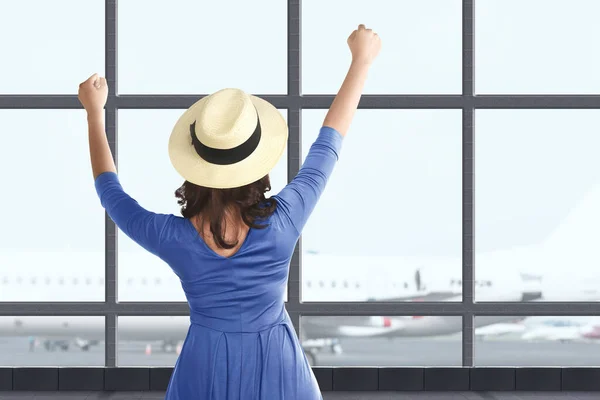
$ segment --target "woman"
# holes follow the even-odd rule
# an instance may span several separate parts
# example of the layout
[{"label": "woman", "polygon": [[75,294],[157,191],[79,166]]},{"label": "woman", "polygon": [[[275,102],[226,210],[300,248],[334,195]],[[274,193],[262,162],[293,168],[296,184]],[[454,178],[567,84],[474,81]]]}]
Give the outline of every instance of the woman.
[{"label": "woman", "polygon": [[288,134],[285,120],[275,107],[263,100],[236,89],[225,89],[203,98],[189,108],[176,123],[169,140],[169,153],[172,164],[186,182],[176,191],[183,217],[153,213],[144,209],[121,188],[104,130],[103,110],[107,97],[106,81],[95,74],[79,86],[79,98],[88,114],[90,154],[96,189],[102,205],[119,228],[140,245],[166,262],[180,279],[190,307],[190,327],[167,390],[166,399],[240,400],[263,399],[310,400],[322,398],[317,384],[284,306],[284,295],[291,256],[304,226],[316,204],[336,163],[342,142],[356,110],[369,67],[381,48],[378,35],[361,25],[347,39],[353,58],[348,74],[299,173],[280,193],[268,199],[264,195],[270,188],[268,172],[276,165],[286,146]]}]

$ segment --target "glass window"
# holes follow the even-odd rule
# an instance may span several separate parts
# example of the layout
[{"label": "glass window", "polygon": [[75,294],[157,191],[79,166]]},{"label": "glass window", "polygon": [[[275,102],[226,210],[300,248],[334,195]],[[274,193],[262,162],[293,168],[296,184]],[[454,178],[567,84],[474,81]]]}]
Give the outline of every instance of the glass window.
[{"label": "glass window", "polygon": [[[416,365],[437,366],[461,366],[461,317],[421,317],[417,316],[403,317],[317,317],[301,317],[301,343],[312,366],[412,366]],[[118,329],[118,358],[120,366],[170,366],[174,365],[189,327],[189,318],[184,316],[144,317],[119,317]]]},{"label": "glass window", "polygon": [[309,94],[332,94],[337,92],[350,64],[351,56],[347,43],[348,36],[361,22],[378,33],[382,40],[382,51],[373,65],[363,93],[370,94],[454,94],[462,92],[462,2],[457,0],[422,0],[418,1],[404,0],[374,0],[366,2],[361,0],[329,1],[306,0],[302,2],[302,38],[301,42],[302,60],[302,92]]},{"label": "glass window", "polygon": [[[226,0],[207,3],[190,0],[171,1],[166,8],[164,2],[157,0],[130,0],[118,3],[118,53],[119,93],[184,94],[212,93],[224,87],[237,87],[251,93],[272,94],[283,94],[287,92],[287,2],[278,0],[265,0],[260,3]],[[143,9],[143,19],[139,11]]]},{"label": "glass window", "polygon": [[300,336],[303,348],[312,366],[327,367],[356,367],[433,366],[462,366],[462,317],[454,316],[398,316],[394,317],[372,316],[305,316],[301,317]]},{"label": "glass window", "polygon": [[474,361],[476,366],[528,367],[597,367],[600,352],[600,346],[595,346],[600,338],[600,322],[598,317],[566,316],[493,317],[475,317],[475,326],[476,344]]},{"label": "glass window", "polygon": [[118,318],[118,366],[174,366],[190,325],[189,317],[185,316],[129,316]]},{"label": "glass window", "polygon": [[104,301],[104,285],[85,286],[81,281],[87,277],[104,276],[104,237],[105,215],[95,190],[89,157],[86,115],[83,110],[0,110],[0,132],[6,132],[3,144],[0,148],[0,170],[7,172],[2,174],[3,186],[7,191],[0,199],[0,208],[3,212],[0,233],[0,274],[8,283],[0,282],[0,301]]},{"label": "glass window", "polygon": [[103,366],[105,361],[104,338],[104,317],[20,316],[0,316],[0,365],[7,366],[42,366],[46,367],[51,366]]},{"label": "glass window", "polygon": [[[461,301],[461,288],[456,282],[461,279],[462,231],[462,177],[461,110],[358,110],[351,129],[344,141],[340,157],[326,189],[303,231],[303,254],[303,301],[424,300]],[[302,113],[302,151],[304,159],[315,140],[327,110],[309,110]]]},{"label": "glass window", "polygon": [[[360,109],[345,141],[336,170],[303,232],[300,293],[303,302],[462,302],[463,205],[462,109]],[[106,34],[118,40],[118,89],[121,94],[177,97],[212,93],[225,87],[238,87],[250,93],[287,95],[288,79],[288,2],[265,0],[258,9],[254,3],[225,0],[209,4],[187,0],[172,0],[167,7],[157,0],[118,1],[118,36],[106,31],[106,1],[24,0],[12,3],[11,12],[0,15],[0,36],[13,38],[0,44],[0,54],[12,62],[0,64],[0,95],[19,95],[26,102],[40,96],[76,95],[79,83],[95,72],[105,76]],[[474,227],[475,301],[542,302],[600,301],[599,244],[600,234],[600,167],[598,162],[600,110],[485,109],[475,111],[474,171],[475,203]],[[89,158],[86,116],[82,109],[0,109],[0,132],[8,132],[0,150],[0,166],[8,193],[0,199],[3,228],[0,232],[0,302],[100,302],[105,296],[105,215],[94,188]],[[346,40],[361,21],[378,32],[384,45],[363,91],[369,95],[439,95],[463,93],[463,2],[459,0],[329,1],[303,0],[301,6],[301,34],[301,92],[308,95],[336,94],[352,58]],[[532,0],[474,0],[474,55],[476,94],[600,94],[600,58],[599,2],[592,0]],[[299,339],[312,367],[463,366],[462,316],[342,316],[328,315],[300,316]],[[474,365],[484,367],[585,367],[597,365],[600,316],[487,316],[474,317]],[[23,367],[103,366],[105,362],[105,318],[101,316],[60,316],[66,309],[57,304],[56,316],[19,316],[18,310],[0,318],[0,365]],[[124,109],[117,110],[119,174],[125,190],[149,211],[181,215],[174,193],[183,181],[170,164],[167,147],[171,130],[184,109]],[[174,366],[190,325],[189,316],[120,316],[117,321],[117,365],[122,366]],[[186,300],[178,278],[165,263],[118,232],[118,301],[172,302]],[[305,159],[328,110],[302,109],[301,154],[288,155]],[[272,196],[287,184],[287,150],[271,174]]]},{"label": "glass window", "polygon": [[476,92],[482,94],[557,94],[580,93],[584,94],[600,92],[600,77],[597,72],[600,68],[600,50],[597,45],[600,38],[600,28],[597,18],[600,13],[600,2],[593,0],[572,0],[568,2],[560,0],[487,0],[475,2],[475,49],[474,56],[476,80],[475,84]]},{"label": "glass window", "polygon": [[[522,278],[521,286],[524,292],[529,292],[529,298],[553,301],[600,301],[600,277],[597,248],[600,237],[600,166],[597,151],[600,146],[600,110],[481,110],[476,113],[475,169],[476,207],[475,224],[476,276],[483,269],[497,272],[496,277],[519,274]],[[484,300],[498,300],[507,297],[507,288],[499,288]],[[483,301],[477,288],[475,295],[478,301]]]},{"label": "glass window", "polygon": [[[144,207],[155,212],[181,215],[174,192],[184,182],[171,165],[168,154],[168,140],[174,124],[184,111],[176,110],[120,110],[118,114],[119,138],[119,173],[124,189]],[[120,284],[118,296],[120,301],[186,301],[178,278],[163,261],[145,250],[119,231],[119,280]],[[267,196],[277,193],[287,183],[287,149],[271,174],[272,189]],[[280,110],[286,119],[288,110]],[[146,285],[142,279],[147,279]]]},{"label": "glass window", "polygon": [[101,0],[82,1],[78,0],[22,0],[3,4],[3,11],[0,15],[0,37],[5,38],[0,43],[0,51],[3,60],[0,64],[0,94],[76,94],[80,83],[94,72],[104,75],[105,2]]}]

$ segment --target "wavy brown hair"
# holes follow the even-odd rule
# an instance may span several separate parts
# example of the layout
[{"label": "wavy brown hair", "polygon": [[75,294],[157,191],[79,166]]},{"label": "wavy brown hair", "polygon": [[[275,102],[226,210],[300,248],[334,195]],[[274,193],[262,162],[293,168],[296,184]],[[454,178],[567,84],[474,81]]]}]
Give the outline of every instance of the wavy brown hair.
[{"label": "wavy brown hair", "polygon": [[207,220],[210,224],[210,230],[215,242],[219,248],[231,249],[238,245],[238,241],[229,244],[225,239],[226,218],[237,212],[245,224],[250,228],[265,229],[269,224],[258,224],[257,222],[269,218],[274,212],[276,208],[276,200],[272,198],[266,199],[265,193],[271,189],[270,179],[268,174],[259,180],[245,186],[228,189],[216,189],[199,186],[187,181],[175,191],[175,195],[178,199],[178,203],[181,207],[182,217],[190,219],[199,215],[202,227]]}]

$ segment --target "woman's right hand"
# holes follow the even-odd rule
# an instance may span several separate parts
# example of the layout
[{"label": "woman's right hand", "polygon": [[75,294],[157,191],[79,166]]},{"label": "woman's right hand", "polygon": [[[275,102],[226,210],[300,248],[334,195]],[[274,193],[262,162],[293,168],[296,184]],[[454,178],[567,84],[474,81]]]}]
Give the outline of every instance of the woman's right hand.
[{"label": "woman's right hand", "polygon": [[352,59],[353,63],[360,63],[370,65],[378,54],[381,48],[381,41],[378,35],[371,30],[373,29],[366,29],[365,25],[360,24],[357,30],[353,31],[347,41],[352,54]]},{"label": "woman's right hand", "polygon": [[338,93],[333,101],[325,118],[324,122],[324,126],[331,127],[345,137],[348,130],[360,100],[369,69],[371,64],[378,54],[381,47],[381,42],[378,35],[362,24],[348,37],[348,44],[352,53],[352,63],[344,81]]}]

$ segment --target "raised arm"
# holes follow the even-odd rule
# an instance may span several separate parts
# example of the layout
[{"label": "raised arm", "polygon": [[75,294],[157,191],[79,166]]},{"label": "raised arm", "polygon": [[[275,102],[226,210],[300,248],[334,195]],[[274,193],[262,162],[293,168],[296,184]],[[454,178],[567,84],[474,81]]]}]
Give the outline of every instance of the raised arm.
[{"label": "raised arm", "polygon": [[123,189],[119,181],[117,174],[113,172],[104,172],[99,175],[95,181],[96,190],[101,202],[107,213],[121,231],[145,249],[154,254],[160,256],[161,254],[162,235],[165,230],[174,217],[170,215],[153,213],[140,206],[137,201],[128,195]]},{"label": "raised arm", "polygon": [[95,74],[79,85],[79,99],[87,112],[90,157],[95,186],[102,205],[116,225],[128,236],[147,250],[158,255],[161,235],[171,216],[149,212],[142,207],[123,190],[116,174],[116,168],[106,136],[103,115],[108,93],[106,79]]},{"label": "raised arm", "polygon": [[108,94],[108,89],[106,79],[94,74],[80,85],[78,97],[87,112],[89,147],[93,176],[95,180],[103,172],[112,172],[116,173],[116,168],[106,136],[104,122],[104,107],[106,103]]},{"label": "raised arm", "polygon": [[330,127],[338,131],[342,136],[346,135],[357,108],[364,86],[367,76],[368,71],[373,61],[380,51],[381,43],[379,36],[370,29],[366,29],[364,24],[360,24],[358,29],[352,32],[347,41],[352,54],[352,61],[348,72],[344,81],[327,114],[323,125]]},{"label": "raised arm", "polygon": [[338,159],[342,143],[342,138],[346,135],[357,108],[371,64],[379,52],[381,45],[378,35],[361,24],[348,38],[348,44],[352,53],[352,62],[345,79],[326,116],[318,137],[311,147],[302,167],[297,175],[276,197],[282,210],[298,233],[301,233],[306,223],[322,193]]}]

